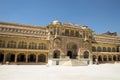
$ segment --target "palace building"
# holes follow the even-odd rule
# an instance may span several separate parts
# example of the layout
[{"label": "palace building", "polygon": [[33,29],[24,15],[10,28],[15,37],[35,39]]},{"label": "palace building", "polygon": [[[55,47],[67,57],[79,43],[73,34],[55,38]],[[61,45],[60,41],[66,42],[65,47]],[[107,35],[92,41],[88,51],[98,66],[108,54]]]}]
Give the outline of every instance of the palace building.
[{"label": "palace building", "polygon": [[62,23],[57,20],[56,20],[44,27],[21,24],[5,22],[0,22],[0,63],[2,64],[6,64],[6,62],[9,62],[9,64],[48,64],[49,61],[52,61],[52,64],[55,65],[70,65],[68,64],[75,65],[84,65],[93,64],[97,62],[100,63],[110,63],[119,62],[120,60],[120,37],[117,32],[111,33],[112,32],[108,32],[101,34],[95,34],[88,26],[84,25],[79,25],[71,23]]}]

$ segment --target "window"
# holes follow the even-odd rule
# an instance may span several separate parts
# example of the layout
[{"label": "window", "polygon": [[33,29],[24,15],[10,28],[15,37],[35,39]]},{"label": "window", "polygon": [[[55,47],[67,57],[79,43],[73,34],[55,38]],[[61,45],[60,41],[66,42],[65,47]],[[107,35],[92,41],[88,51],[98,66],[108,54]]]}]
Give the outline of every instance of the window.
[{"label": "window", "polygon": [[46,56],[44,54],[40,54],[38,57],[38,62],[46,62]]},{"label": "window", "polygon": [[83,55],[84,58],[89,58],[89,52],[87,51],[85,51]]},{"label": "window", "polygon": [[106,47],[103,47],[103,52],[106,52]]},{"label": "window", "polygon": [[29,43],[29,49],[37,49],[37,44],[33,42]]},{"label": "window", "polygon": [[74,36],[74,32],[75,31],[71,30],[70,35],[73,36]]},{"label": "window", "polygon": [[101,52],[101,47],[97,47],[97,52]]},{"label": "window", "polygon": [[112,52],[115,52],[115,48],[112,48]]},{"label": "window", "polygon": [[96,52],[96,47],[94,45],[92,48],[93,53],[94,52]]},{"label": "window", "polygon": [[76,30],[75,36],[78,37],[79,36],[79,32],[77,31]]},{"label": "window", "polygon": [[1,40],[0,41],[0,48],[4,48],[5,46],[5,41]]},{"label": "window", "polygon": [[68,36],[69,36],[69,30],[65,30],[65,35]]},{"label": "window", "polygon": [[47,45],[43,43],[39,43],[38,49],[43,49],[43,50],[47,49],[46,46]]},{"label": "window", "polygon": [[109,46],[108,48],[108,52],[111,52],[111,48]]},{"label": "window", "polygon": [[14,41],[9,41],[7,45],[8,48],[16,48],[16,42]]},{"label": "window", "polygon": [[23,42],[19,42],[18,47],[18,48],[25,49],[27,48],[27,43],[22,41]]}]

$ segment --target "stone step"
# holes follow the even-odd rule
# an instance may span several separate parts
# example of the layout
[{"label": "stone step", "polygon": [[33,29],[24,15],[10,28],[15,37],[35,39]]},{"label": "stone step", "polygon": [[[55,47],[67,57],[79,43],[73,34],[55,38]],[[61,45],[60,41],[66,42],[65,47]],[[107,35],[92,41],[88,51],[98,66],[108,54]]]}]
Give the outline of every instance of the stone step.
[{"label": "stone step", "polygon": [[84,60],[71,60],[72,64],[72,66],[87,66],[88,65],[88,61]]}]

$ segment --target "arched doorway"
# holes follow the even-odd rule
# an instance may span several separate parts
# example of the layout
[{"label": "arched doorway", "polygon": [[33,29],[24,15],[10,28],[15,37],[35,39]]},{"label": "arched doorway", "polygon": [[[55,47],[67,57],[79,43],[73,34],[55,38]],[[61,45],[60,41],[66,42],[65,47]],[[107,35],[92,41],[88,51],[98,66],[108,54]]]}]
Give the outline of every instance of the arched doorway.
[{"label": "arched doorway", "polygon": [[102,56],[100,54],[98,57],[98,62],[101,63],[102,63]]},{"label": "arched doorway", "polygon": [[105,54],[103,57],[104,62],[108,61],[107,60],[107,56]]},{"label": "arched doorway", "polygon": [[116,61],[116,55],[114,55],[113,58],[114,61]]},{"label": "arched doorway", "polygon": [[17,62],[25,62],[26,60],[26,58],[24,54],[19,54],[17,57]]},{"label": "arched doorway", "polygon": [[3,62],[4,56],[4,54],[2,53],[0,53],[0,62]]},{"label": "arched doorway", "polygon": [[108,57],[109,61],[112,61],[112,56],[110,54]]},{"label": "arched doorway", "polygon": [[89,52],[87,51],[85,51],[83,55],[84,58],[87,59],[89,58]]},{"label": "arched doorway", "polygon": [[118,61],[120,61],[120,55],[118,55]]},{"label": "arched doorway", "polygon": [[59,50],[55,50],[53,54],[53,58],[60,58],[60,51]]},{"label": "arched doorway", "polygon": [[78,53],[77,49],[78,51],[77,44],[73,42],[69,42],[67,45],[67,56],[68,56],[73,59],[76,59],[77,55],[77,51]]},{"label": "arched doorway", "polygon": [[69,55],[69,58],[72,58],[72,51],[68,51],[67,54],[68,57]]},{"label": "arched doorway", "polygon": [[96,55],[93,55],[93,64],[95,64],[96,60],[97,56],[96,58]]},{"label": "arched doorway", "polygon": [[13,62],[15,61],[15,54],[10,53],[6,55],[6,61]]},{"label": "arched doorway", "polygon": [[46,56],[44,54],[40,54],[38,57],[38,62],[46,62]]},{"label": "arched doorway", "polygon": [[36,55],[35,54],[32,54],[28,55],[28,62],[36,62]]}]

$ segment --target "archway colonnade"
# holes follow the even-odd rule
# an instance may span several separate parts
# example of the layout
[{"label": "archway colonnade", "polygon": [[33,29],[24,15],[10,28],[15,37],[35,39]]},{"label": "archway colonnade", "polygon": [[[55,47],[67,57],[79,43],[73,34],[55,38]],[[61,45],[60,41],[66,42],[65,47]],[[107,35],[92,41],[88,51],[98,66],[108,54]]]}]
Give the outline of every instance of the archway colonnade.
[{"label": "archway colonnade", "polygon": [[10,52],[6,53],[0,52],[0,63],[6,63],[6,62],[18,64],[16,63],[47,63],[48,59],[48,54],[46,53],[20,53]]},{"label": "archway colonnade", "polygon": [[99,47],[93,46],[92,47],[92,51],[95,52],[119,52],[117,47],[105,47],[97,46]]},{"label": "archway colonnade", "polygon": [[108,62],[112,63],[110,62],[116,62],[120,61],[120,55],[116,54],[112,54],[104,55],[106,54],[100,55],[93,54],[92,58],[93,62],[94,63],[98,62],[99,63],[110,63]]}]

